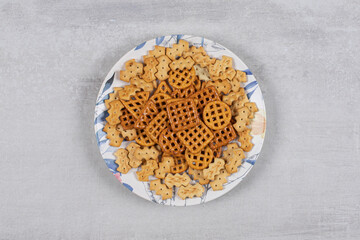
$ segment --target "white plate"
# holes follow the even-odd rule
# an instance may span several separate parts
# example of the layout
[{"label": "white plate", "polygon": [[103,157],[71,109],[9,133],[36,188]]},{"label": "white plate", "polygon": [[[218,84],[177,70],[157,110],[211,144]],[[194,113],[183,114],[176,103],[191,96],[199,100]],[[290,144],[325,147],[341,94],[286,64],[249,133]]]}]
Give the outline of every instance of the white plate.
[{"label": "white plate", "polygon": [[[265,136],[266,118],[265,106],[262,94],[259,86],[255,78],[252,73],[239,57],[229,50],[216,42],[201,37],[197,37],[186,35],[173,35],[160,37],[144,42],[128,52],[114,65],[106,77],[101,87],[96,101],[94,121],[95,132],[100,152],[109,169],[116,178],[126,187],[131,191],[141,197],[150,201],[161,204],[175,206],[186,206],[199,204],[207,202],[217,198],[223,195],[239,184],[242,180],[252,168],[261,150]],[[254,146],[250,152],[245,153],[246,157],[238,172],[228,177],[228,182],[224,185],[224,189],[220,191],[213,191],[208,184],[205,188],[205,192],[201,198],[197,198],[182,200],[175,193],[173,199],[163,200],[149,189],[149,183],[138,181],[135,173],[137,169],[132,169],[126,174],[122,174],[117,171],[117,164],[115,164],[115,158],[113,154],[118,148],[109,146],[109,142],[106,138],[106,133],[102,131],[105,124],[105,119],[108,115],[104,102],[109,97],[109,93],[112,93],[114,87],[119,87],[129,84],[119,80],[119,71],[124,69],[125,62],[130,59],[134,59],[138,61],[142,61],[142,56],[147,55],[148,51],[154,49],[155,45],[169,47],[174,43],[180,40],[178,39],[183,39],[198,47],[203,46],[207,53],[211,56],[219,59],[224,55],[228,56],[233,58],[234,68],[246,72],[248,81],[243,84],[250,102],[255,102],[259,110],[256,114],[251,124],[253,140]],[[124,141],[120,147],[124,148],[130,143]]]}]

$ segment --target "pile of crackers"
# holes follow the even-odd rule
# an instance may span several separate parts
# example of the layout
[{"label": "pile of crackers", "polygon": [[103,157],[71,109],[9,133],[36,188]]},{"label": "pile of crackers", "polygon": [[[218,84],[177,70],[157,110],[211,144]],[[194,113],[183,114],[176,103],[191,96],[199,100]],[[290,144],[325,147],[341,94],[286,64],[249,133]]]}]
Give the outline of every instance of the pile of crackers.
[{"label": "pile of crackers", "polygon": [[205,184],[209,184],[214,191],[223,189],[223,185],[227,182],[227,177],[238,171],[245,157],[244,152],[250,151],[253,146],[250,125],[254,115],[258,110],[256,104],[249,101],[241,84],[247,81],[246,73],[233,68],[232,58],[223,55],[221,59],[211,58],[202,47],[189,46],[188,41],[180,40],[169,48],[157,46],[143,57],[143,62],[136,62],[133,58],[125,63],[125,69],[120,71],[120,80],[130,83],[124,87],[114,88],[114,91],[105,102],[109,115],[106,119],[107,123],[103,130],[106,132],[111,146],[119,147],[123,141],[133,141],[125,148],[120,148],[114,153],[119,172],[126,174],[133,168],[138,168],[136,174],[139,181],[150,181],[150,189],[160,196],[165,200],[173,197],[174,189],[178,190],[177,195],[182,199],[202,196]]}]

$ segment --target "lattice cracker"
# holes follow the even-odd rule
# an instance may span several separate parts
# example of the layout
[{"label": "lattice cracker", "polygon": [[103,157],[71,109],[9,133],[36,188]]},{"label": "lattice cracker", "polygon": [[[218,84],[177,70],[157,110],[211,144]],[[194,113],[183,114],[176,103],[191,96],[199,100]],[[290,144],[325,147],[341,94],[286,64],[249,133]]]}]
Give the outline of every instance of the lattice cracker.
[{"label": "lattice cracker", "polygon": [[210,129],[209,129],[201,120],[199,125],[190,129],[183,130],[178,132],[177,135],[182,143],[184,144],[189,151],[193,153],[197,153],[201,151],[212,140],[214,136]]},{"label": "lattice cracker", "polygon": [[200,123],[200,121],[196,108],[196,106],[193,99],[178,99],[180,100],[168,102],[166,109],[167,109],[168,116],[172,130],[176,132],[194,127]]},{"label": "lattice cracker", "polygon": [[195,153],[192,153],[187,149],[185,153],[185,157],[190,168],[191,168],[199,170],[207,168],[214,158],[213,151],[209,148],[211,147],[206,146],[206,147],[202,149],[199,153],[193,154]]},{"label": "lattice cracker", "polygon": [[159,142],[158,142],[163,152],[169,154],[176,156],[181,155],[183,154],[185,150],[185,146],[179,139],[176,135],[170,128],[165,128],[160,134],[159,138]]},{"label": "lattice cracker", "polygon": [[158,138],[161,132],[168,126],[169,126],[168,121],[167,112],[165,111],[163,111],[161,112],[154,117],[146,127],[145,130],[146,133],[151,139],[153,141],[156,143],[158,143]]},{"label": "lattice cracker", "polygon": [[188,97],[189,98],[197,99],[199,101],[197,105],[197,109],[199,114],[202,114],[203,109],[206,105],[208,103],[212,101],[220,101],[220,98],[218,93],[215,87],[213,86],[209,86],[193,94]]},{"label": "lattice cracker", "polygon": [[214,102],[209,102],[205,107],[203,111],[203,120],[206,125],[213,130],[218,130],[222,129],[228,125],[230,123],[232,115],[231,114],[231,110],[229,106],[223,102],[221,101],[212,101]]},{"label": "lattice cracker", "polygon": [[237,136],[235,131],[232,125],[230,124],[224,128],[219,130],[213,131],[214,137],[213,141],[211,141],[209,145],[211,149],[217,149],[222,147],[223,146],[227,145],[230,141],[234,140]]}]

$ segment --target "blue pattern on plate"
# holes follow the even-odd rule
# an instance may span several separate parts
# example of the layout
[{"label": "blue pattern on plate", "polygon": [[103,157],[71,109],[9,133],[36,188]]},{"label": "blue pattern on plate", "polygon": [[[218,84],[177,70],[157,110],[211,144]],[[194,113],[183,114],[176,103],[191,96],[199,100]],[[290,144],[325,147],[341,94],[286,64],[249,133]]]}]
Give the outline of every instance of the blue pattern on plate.
[{"label": "blue pattern on plate", "polygon": [[179,41],[184,35],[181,34],[176,36],[177,38],[177,43],[179,43]]},{"label": "blue pattern on plate", "polygon": [[255,89],[247,94],[248,99],[250,99],[253,94],[257,88],[257,86]]},{"label": "blue pattern on plate", "polygon": [[100,123],[105,121],[106,119],[109,115],[107,111],[105,111],[103,112],[95,118],[94,124]]},{"label": "blue pattern on plate", "polygon": [[158,45],[162,43],[165,37],[166,36],[162,36],[157,38],[156,39],[156,45]]},{"label": "blue pattern on plate", "polygon": [[135,51],[136,50],[140,49],[145,46],[146,42],[146,41],[142,43],[135,47]]},{"label": "blue pattern on plate", "polygon": [[110,88],[112,84],[114,79],[115,73],[114,73],[112,77],[108,80],[107,81],[105,84],[104,88],[102,92],[103,93]]},{"label": "blue pattern on plate", "polygon": [[254,81],[248,84],[244,87],[245,90],[249,90],[250,88],[254,87],[258,84],[257,81]]},{"label": "blue pattern on plate", "polygon": [[110,159],[106,158],[104,160],[106,164],[111,171],[116,173],[117,172],[116,168],[117,170],[118,165],[116,164],[114,159]]},{"label": "blue pattern on plate", "polygon": [[133,190],[133,189],[129,184],[125,183],[123,183],[124,186],[132,192]]},{"label": "blue pattern on plate", "polygon": [[253,75],[253,73],[248,69],[242,71],[246,73],[246,75]]}]

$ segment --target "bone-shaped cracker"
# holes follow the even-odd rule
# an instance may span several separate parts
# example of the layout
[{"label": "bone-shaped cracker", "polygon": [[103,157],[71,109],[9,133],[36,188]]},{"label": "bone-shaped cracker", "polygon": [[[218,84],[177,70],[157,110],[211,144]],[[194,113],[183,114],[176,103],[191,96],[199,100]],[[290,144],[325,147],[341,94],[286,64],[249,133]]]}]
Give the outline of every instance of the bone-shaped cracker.
[{"label": "bone-shaped cracker", "polygon": [[218,92],[219,93],[227,94],[229,93],[231,89],[231,85],[229,81],[227,79],[223,80],[219,79],[220,80],[212,81],[208,81],[206,82],[205,87],[212,86],[214,86]]},{"label": "bone-shaped cracker", "polygon": [[163,55],[165,55],[165,47],[157,45],[156,45],[154,50],[150,50],[148,54],[148,57],[152,56],[153,57],[157,58]]},{"label": "bone-shaped cracker", "polygon": [[211,58],[207,55],[203,55],[202,53],[198,53],[192,56],[192,57],[196,64],[200,65],[202,67],[206,67],[214,63],[215,63],[216,59],[215,58]]},{"label": "bone-shaped cracker", "polygon": [[210,75],[215,76],[220,76],[220,73],[225,73],[227,70],[232,69],[233,61],[232,63],[232,58],[227,56],[222,56],[222,58],[221,60],[217,59],[214,64],[210,65],[208,69],[210,74]]},{"label": "bone-shaped cracker", "polygon": [[155,87],[156,86],[156,82],[155,81],[151,82],[147,82],[139,77],[135,77],[130,80],[130,84],[133,85],[142,90],[145,91],[151,92]]},{"label": "bone-shaped cracker", "polygon": [[209,164],[209,166],[208,168],[203,170],[204,177],[210,180],[214,180],[215,176],[219,174],[221,169],[225,168],[224,167],[225,161],[223,159],[219,158],[215,158],[214,162]]},{"label": "bone-shaped cracker", "polygon": [[253,143],[251,142],[252,138],[252,136],[250,134],[251,129],[247,129],[240,133],[239,134],[239,140],[241,144],[241,146],[240,146],[245,152],[249,152],[252,148],[253,147]]},{"label": "bone-shaped cracker", "polygon": [[164,55],[157,58],[158,64],[156,67],[157,71],[155,75],[158,80],[163,81],[169,78],[169,77],[168,73],[170,69],[169,65],[171,62],[171,60],[165,55]]},{"label": "bone-shaped cracker", "polygon": [[127,85],[123,87],[123,88],[118,91],[118,97],[122,100],[130,100],[131,96],[135,96],[135,93],[140,91],[140,88],[136,87],[138,86],[131,85]]},{"label": "bone-shaped cracker", "polygon": [[247,73],[237,70],[235,76],[231,79],[229,79],[230,83],[232,86],[232,91],[237,92],[239,91],[241,87],[241,83],[247,81],[246,74]]},{"label": "bone-shaped cracker", "polygon": [[249,119],[253,119],[254,117],[254,113],[258,111],[258,109],[256,105],[256,103],[252,102],[248,102],[243,105],[248,108],[250,111]]},{"label": "bone-shaped cracker", "polygon": [[190,184],[186,186],[181,186],[178,191],[178,196],[184,200],[187,198],[200,197],[202,196],[204,191],[204,187],[198,183],[197,183],[193,185]]},{"label": "bone-shaped cracker", "polygon": [[136,172],[137,176],[139,181],[149,181],[149,176],[154,175],[154,170],[158,169],[158,165],[157,161],[152,159],[152,160],[145,161],[147,162],[141,166],[141,170]]},{"label": "bone-shaped cracker", "polygon": [[145,147],[136,149],[135,152],[134,156],[139,160],[148,160],[153,159],[157,160],[160,154],[160,152],[155,148],[157,147],[152,146],[150,147]]},{"label": "bone-shaped cracker", "polygon": [[120,148],[114,153],[114,154],[116,158],[115,163],[119,165],[118,169],[116,170],[122,173],[125,174],[131,169],[131,166],[129,164],[128,152],[126,149]]},{"label": "bone-shaped cracker", "polygon": [[233,102],[237,100],[241,97],[245,95],[245,92],[243,88],[240,88],[240,90],[236,92],[233,91],[233,90],[227,95],[223,96],[222,101],[223,99],[223,103],[224,102],[230,106],[232,106]]},{"label": "bone-shaped cracker", "polygon": [[136,129],[131,129],[125,130],[121,124],[118,124],[116,128],[121,134],[124,139],[128,141],[130,141],[134,140],[137,136]]},{"label": "bone-shaped cracker", "polygon": [[107,133],[106,138],[109,139],[110,142],[109,143],[110,146],[119,147],[124,139],[121,137],[121,133],[117,130],[115,125],[111,125],[108,123],[104,126],[103,131]]},{"label": "bone-shaped cracker", "polygon": [[216,175],[214,180],[210,182],[210,184],[211,188],[215,191],[222,190],[223,188],[223,184],[227,182],[227,177],[231,174],[224,169],[222,169],[218,175]]},{"label": "bone-shaped cracker", "polygon": [[185,52],[189,50],[189,43],[187,41],[183,40],[179,40],[179,41],[176,45],[176,43],[170,48],[166,48],[166,54],[171,60],[175,60],[177,56],[182,56],[183,52]]},{"label": "bone-shaped cracker", "polygon": [[238,114],[235,118],[235,122],[236,121],[233,125],[234,129],[236,130],[238,134],[247,129],[247,125],[249,124],[249,118],[250,112],[248,108],[247,107],[243,107],[238,110]]},{"label": "bone-shaped cracker", "polygon": [[155,177],[159,178],[160,179],[164,179],[166,175],[166,174],[171,172],[171,167],[174,166],[174,161],[173,157],[164,156],[163,155],[162,160],[159,164],[159,168],[156,170],[155,171]]},{"label": "bone-shaped cracker", "polygon": [[190,57],[185,58],[181,57],[179,59],[175,60],[170,63],[170,67],[173,71],[178,70],[188,69],[190,70],[194,64],[194,60]]},{"label": "bone-shaped cracker", "polygon": [[106,108],[109,109],[110,107],[109,103],[115,100],[119,100],[118,93],[118,91],[122,89],[121,87],[114,87],[114,92],[113,92],[109,94],[109,98],[104,101]]},{"label": "bone-shaped cracker", "polygon": [[143,74],[143,64],[141,63],[136,62],[133,58],[125,63],[125,70],[121,70],[120,73],[120,80],[127,82],[129,82],[131,78],[136,77],[134,76],[139,76]]},{"label": "bone-shaped cracker", "polygon": [[135,156],[135,152],[139,147],[140,149],[140,145],[137,144],[133,142],[132,142],[125,148],[128,150],[129,164],[130,166],[134,168],[138,167],[142,164],[142,160],[138,160]]},{"label": "bone-shaped cracker", "polygon": [[225,169],[230,173],[234,173],[238,171],[238,167],[241,166],[242,162],[242,161],[245,157],[243,150],[236,144],[238,143],[231,143],[227,145],[227,150],[224,151],[224,156],[222,157],[226,160]]},{"label": "bone-shaped cracker", "polygon": [[189,51],[185,52],[183,52],[183,57],[189,57],[189,56],[191,57],[198,53],[202,53],[200,54],[205,55],[206,53],[206,52],[202,46],[197,48],[196,46],[191,46],[193,47],[190,47]]},{"label": "bone-shaped cracker", "polygon": [[120,118],[119,118],[122,114],[121,109],[125,108],[124,107],[124,106],[119,100],[115,100],[109,103],[110,108],[108,110],[109,115],[106,119],[107,122],[112,125],[116,125],[116,124],[120,123]]},{"label": "bone-shaped cracker", "polygon": [[189,169],[188,171],[190,175],[192,175],[194,180],[198,180],[200,184],[208,184],[210,180],[205,178],[203,174],[203,170],[198,170],[190,168]]},{"label": "bone-shaped cracker", "polygon": [[167,187],[166,185],[161,183],[160,179],[155,179],[157,180],[150,181],[150,189],[151,191],[155,191],[156,194],[161,196],[163,200],[165,200],[171,198],[172,198],[172,193],[173,195],[172,189],[168,188]]},{"label": "bone-shaped cracker", "polygon": [[153,57],[148,57],[144,59],[144,73],[142,76],[143,79],[147,82],[151,82],[157,79],[155,75],[157,71],[156,65],[157,66],[159,62]]},{"label": "bone-shaped cracker", "polygon": [[170,173],[165,177],[164,181],[167,186],[168,187],[170,188],[174,186],[177,187],[183,186],[187,186],[190,182],[191,180],[189,176],[185,173],[184,172],[181,176],[179,173],[174,174]]}]

